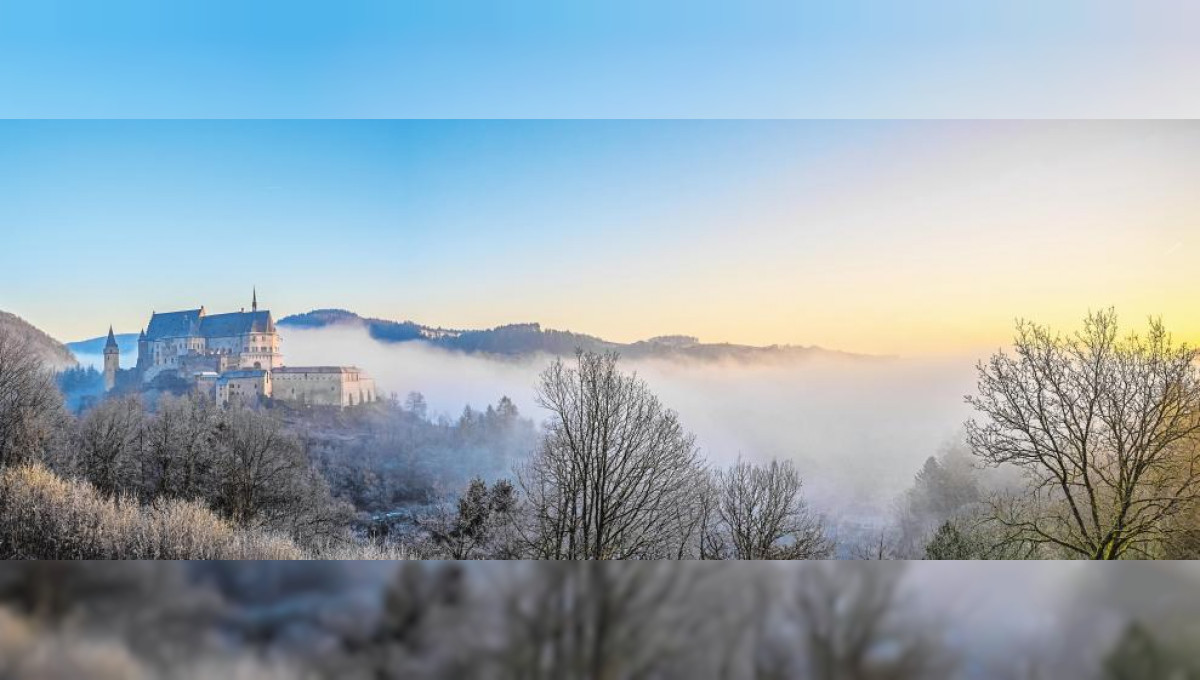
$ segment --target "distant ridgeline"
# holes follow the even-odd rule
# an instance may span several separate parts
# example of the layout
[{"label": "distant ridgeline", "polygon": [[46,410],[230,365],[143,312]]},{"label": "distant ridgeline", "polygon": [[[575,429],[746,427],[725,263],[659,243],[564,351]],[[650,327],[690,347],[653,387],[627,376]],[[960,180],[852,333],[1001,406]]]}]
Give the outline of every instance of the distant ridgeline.
[{"label": "distant ridgeline", "polygon": [[38,355],[45,365],[57,371],[75,367],[78,362],[70,349],[43,331],[17,316],[8,312],[0,311],[0,331],[11,337],[29,345]]},{"label": "distant ridgeline", "polygon": [[616,343],[590,335],[541,328],[539,323],[511,324],[485,330],[462,330],[428,327],[409,321],[396,321],[362,317],[350,311],[338,309],[321,309],[280,319],[277,325],[295,328],[362,327],[376,340],[391,343],[418,341],[448,350],[515,357],[543,353],[553,355],[571,355],[578,348],[587,351],[616,351],[626,358],[672,358],[710,361],[731,360],[747,362],[791,360],[821,356],[862,359],[877,358],[812,347],[777,345],[762,347],[724,343],[703,343],[693,336],[676,335],[662,336],[632,343]]}]

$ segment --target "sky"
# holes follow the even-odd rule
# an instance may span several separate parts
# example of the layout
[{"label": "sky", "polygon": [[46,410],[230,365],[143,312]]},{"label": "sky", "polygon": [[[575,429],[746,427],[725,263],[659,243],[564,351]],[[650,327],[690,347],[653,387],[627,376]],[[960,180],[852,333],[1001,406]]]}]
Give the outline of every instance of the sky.
[{"label": "sky", "polygon": [[1130,326],[1159,314],[1180,339],[1200,341],[1194,274],[1200,237],[1200,122],[1116,122],[646,121],[0,121],[0,309],[15,312],[64,341],[139,330],[152,312],[205,306],[213,312],[249,307],[251,289],[277,317],[317,308],[344,307],[360,314],[454,328],[476,328],[528,321],[622,341],[683,332],[711,342],[813,345],[866,353],[913,355],[989,351],[1008,341],[1017,316],[1071,330],[1088,310],[1114,306]]},{"label": "sky", "polygon": [[140,118],[183,117],[627,118],[631,117],[748,118],[1095,118],[1197,117],[1200,113],[1200,4],[1183,0],[837,0],[652,0],[437,0],[256,1],[212,0],[111,0],[103,3],[66,0],[12,0],[0,3],[0,117]]}]

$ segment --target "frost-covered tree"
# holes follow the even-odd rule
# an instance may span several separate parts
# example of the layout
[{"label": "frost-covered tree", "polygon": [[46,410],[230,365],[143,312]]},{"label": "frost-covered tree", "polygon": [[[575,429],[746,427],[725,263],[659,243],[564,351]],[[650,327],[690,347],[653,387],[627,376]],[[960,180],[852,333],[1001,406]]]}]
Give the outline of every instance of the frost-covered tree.
[{"label": "frost-covered tree", "polygon": [[527,501],[527,539],[534,555],[554,559],[601,559],[668,558],[686,554],[696,542],[695,494],[702,488],[705,472],[692,435],[683,429],[676,414],[664,406],[641,379],[618,370],[616,354],[578,353],[573,368],[556,359],[541,375],[537,402],[550,413],[541,445],[520,472],[519,481]]},{"label": "frost-covered tree", "polygon": [[136,492],[137,467],[141,456],[146,415],[140,399],[134,396],[104,401],[86,414],[79,423],[74,448],[74,464],[78,473],[93,484],[102,494],[113,495],[122,492]]},{"label": "frost-covered tree", "polygon": [[4,328],[0,328],[0,467],[44,457],[51,443],[64,426],[64,415],[62,398],[51,373],[28,340]]},{"label": "frost-covered tree", "polygon": [[802,496],[802,480],[792,461],[772,461],[766,464],[757,464],[739,459],[735,464],[716,473],[715,521],[711,527],[709,545],[717,546],[712,555],[742,560],[795,559],[822,559],[830,556],[833,548],[821,518],[809,509]]},{"label": "frost-covered tree", "polygon": [[1128,555],[1155,556],[1176,526],[1173,520],[1200,502],[1200,371],[1198,350],[1174,342],[1161,322],[1153,319],[1146,334],[1119,335],[1116,314],[1110,310],[1089,314],[1081,330],[1067,337],[1030,322],[1019,322],[1012,354],[1002,351],[978,366],[978,394],[966,398],[981,418],[967,423],[969,446],[980,459],[993,465],[1012,464],[1024,472],[1027,484],[1023,494],[993,504],[992,516],[1009,529],[1010,540],[1073,556],[1094,559],[1118,559]]}]

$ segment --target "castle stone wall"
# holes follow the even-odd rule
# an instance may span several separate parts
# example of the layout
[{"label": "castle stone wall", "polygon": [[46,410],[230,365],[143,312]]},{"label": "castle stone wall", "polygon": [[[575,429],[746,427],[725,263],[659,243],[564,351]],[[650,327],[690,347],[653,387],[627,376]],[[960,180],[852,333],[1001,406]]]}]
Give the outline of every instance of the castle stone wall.
[{"label": "castle stone wall", "polygon": [[291,403],[320,406],[348,406],[377,401],[377,396],[373,380],[360,370],[352,367],[286,367],[272,371],[272,398]]}]

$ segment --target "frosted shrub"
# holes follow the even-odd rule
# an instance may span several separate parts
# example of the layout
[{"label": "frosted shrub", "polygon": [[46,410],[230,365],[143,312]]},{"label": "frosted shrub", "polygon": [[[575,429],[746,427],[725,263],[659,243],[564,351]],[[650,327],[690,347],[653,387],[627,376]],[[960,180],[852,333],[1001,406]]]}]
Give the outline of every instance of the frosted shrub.
[{"label": "frosted shrub", "polygon": [[122,495],[106,498],[87,482],[61,478],[43,466],[35,463],[0,469],[0,559],[225,559],[248,560],[336,559],[403,559],[402,549],[328,541],[309,550],[302,549],[290,537],[262,530],[242,530],[234,527],[197,502],[166,498],[142,507],[134,497]]}]

